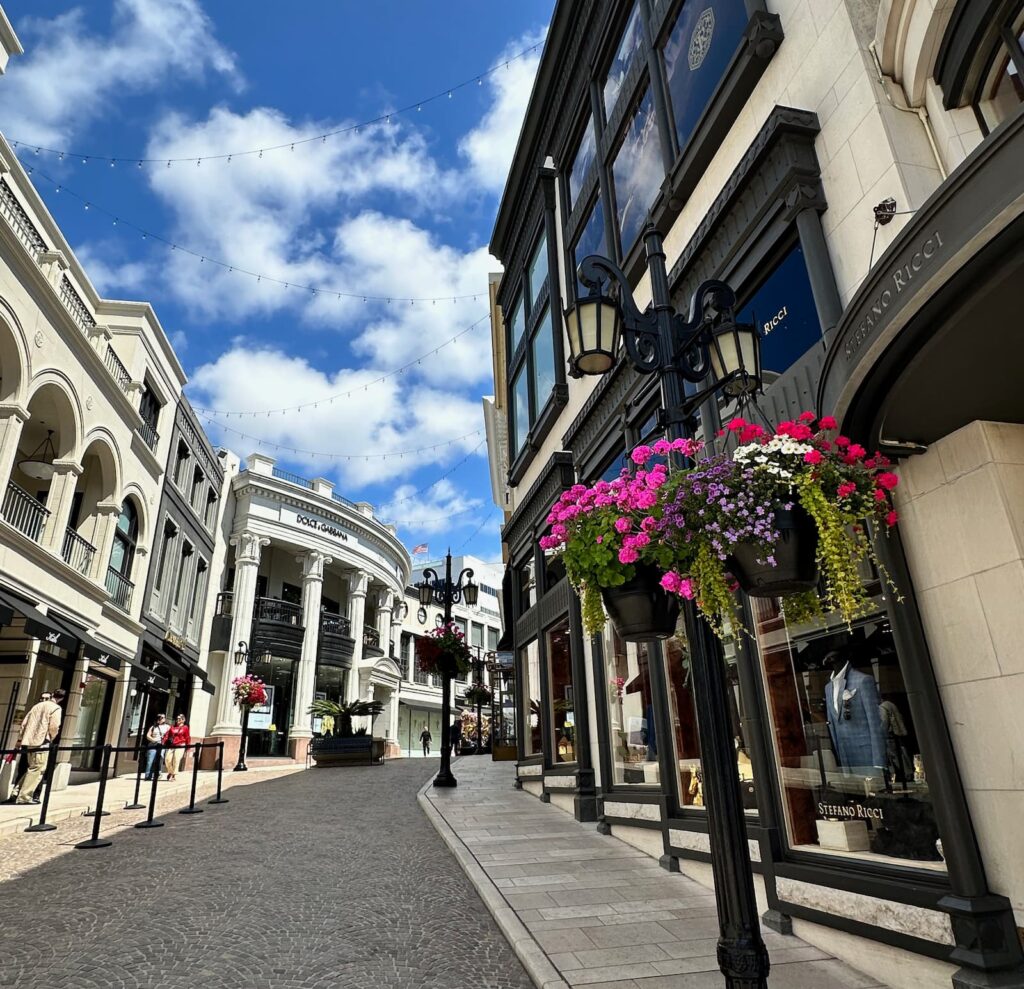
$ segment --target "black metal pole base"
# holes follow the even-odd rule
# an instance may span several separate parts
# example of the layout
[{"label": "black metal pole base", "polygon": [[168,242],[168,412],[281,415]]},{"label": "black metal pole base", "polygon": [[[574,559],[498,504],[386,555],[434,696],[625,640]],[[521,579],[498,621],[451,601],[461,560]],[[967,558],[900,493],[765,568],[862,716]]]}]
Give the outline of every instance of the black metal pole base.
[{"label": "black metal pole base", "polygon": [[43,832],[56,830],[56,825],[48,823],[38,823],[25,828],[25,832]]},{"label": "black metal pole base", "polygon": [[717,953],[720,969],[724,976],[727,989],[768,989],[768,977],[770,966],[768,953],[760,939],[744,938],[728,939],[723,937],[718,942]]},{"label": "black metal pole base", "polygon": [[452,775],[450,771],[446,773],[443,771],[438,773],[437,777],[433,781],[433,786],[439,788],[453,788],[457,786],[457,779]]},{"label": "black metal pole base", "polygon": [[952,982],[954,989],[1021,989],[1024,985],[1024,972],[1020,968],[1015,971],[987,972],[972,968],[961,968],[953,975]]},{"label": "black metal pole base", "polygon": [[77,849],[83,849],[107,847],[113,843],[109,840],[96,838],[98,839],[90,839],[77,843],[74,847]]},{"label": "black metal pole base", "polygon": [[109,816],[110,812],[106,811],[94,812],[96,811],[88,811],[82,813],[82,817],[92,818],[98,816]]},{"label": "black metal pole base", "polygon": [[233,772],[243,772],[248,771],[248,767],[244,762],[240,760],[233,769]]},{"label": "black metal pole base", "polygon": [[194,807],[190,807],[179,810],[178,814],[200,814],[204,812],[202,808]]},{"label": "black metal pole base", "polygon": [[135,828],[156,828],[164,826],[164,822],[155,820],[151,821],[150,820],[139,822],[134,825]]},{"label": "black metal pole base", "polygon": [[130,810],[145,809],[146,805],[136,802],[129,804],[125,804],[123,809]]},{"label": "black metal pole base", "polygon": [[225,804],[229,802],[228,798],[219,797],[215,797],[207,801],[207,804],[214,805],[221,804]]}]

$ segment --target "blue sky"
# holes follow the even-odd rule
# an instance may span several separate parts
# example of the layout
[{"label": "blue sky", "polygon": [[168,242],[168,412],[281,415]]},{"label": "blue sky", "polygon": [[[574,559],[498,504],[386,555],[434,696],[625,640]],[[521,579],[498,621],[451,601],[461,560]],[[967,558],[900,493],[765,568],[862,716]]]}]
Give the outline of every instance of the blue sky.
[{"label": "blue sky", "polygon": [[[0,128],[8,139],[91,155],[162,159],[223,154],[290,142],[378,117],[501,65],[497,72],[421,108],[334,138],[263,154],[168,166],[89,160],[18,148],[44,198],[102,295],[151,301],[191,379],[188,391],[194,406],[237,413],[287,408],[285,413],[212,417],[223,426],[206,424],[212,438],[244,456],[264,440],[263,450],[303,476],[329,476],[348,497],[375,502],[381,514],[399,521],[403,540],[497,559],[499,516],[490,501],[479,397],[492,391],[487,318],[451,344],[450,339],[487,315],[488,238],[540,52],[503,64],[504,59],[541,41],[554,0],[519,0],[515,3],[311,0],[286,5],[192,0],[7,0],[4,6],[26,49],[0,80]],[[132,225],[226,264],[270,276],[260,282],[142,238]],[[451,297],[475,295],[455,302],[363,302],[362,297]],[[311,453],[275,451],[270,442]],[[405,372],[376,380],[407,363]]]}]

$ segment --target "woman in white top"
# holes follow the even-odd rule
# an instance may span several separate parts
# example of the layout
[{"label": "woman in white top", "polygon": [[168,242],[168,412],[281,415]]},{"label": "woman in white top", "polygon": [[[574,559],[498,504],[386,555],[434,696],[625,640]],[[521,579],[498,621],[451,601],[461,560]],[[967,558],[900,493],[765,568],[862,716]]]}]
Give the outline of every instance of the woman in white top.
[{"label": "woman in white top", "polygon": [[148,745],[145,780],[151,780],[155,769],[158,776],[160,764],[159,757],[164,739],[170,727],[166,722],[165,714],[158,714],[155,723],[147,730],[146,737]]}]

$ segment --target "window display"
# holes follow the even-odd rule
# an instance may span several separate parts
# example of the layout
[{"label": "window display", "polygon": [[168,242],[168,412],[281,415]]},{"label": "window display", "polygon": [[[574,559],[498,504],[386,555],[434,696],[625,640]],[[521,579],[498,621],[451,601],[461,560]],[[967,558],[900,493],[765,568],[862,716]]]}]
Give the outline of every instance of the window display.
[{"label": "window display", "polygon": [[926,762],[917,740],[890,625],[879,596],[878,613],[857,622],[851,629],[833,615],[825,626],[787,624],[775,599],[751,599],[772,725],[790,841],[795,848],[850,854],[942,869],[937,830],[926,775]]},{"label": "window display", "polygon": [[[704,808],[703,781],[689,645],[684,635],[680,633],[665,642],[670,709],[673,724],[679,780],[680,806],[692,808]],[[744,732],[742,715],[743,705],[740,693],[737,666],[738,655],[734,644],[728,641],[723,646],[729,692],[727,698],[736,753],[736,762],[742,805],[747,812],[757,812],[757,799],[749,742]]]},{"label": "window display", "polygon": [[535,639],[520,651],[520,666],[523,672],[523,707],[525,726],[523,745],[525,756],[541,755],[543,751],[541,716],[541,687],[539,641]]},{"label": "window display", "polygon": [[660,784],[657,742],[649,664],[649,643],[625,644],[609,622],[604,641],[605,666],[607,677],[606,691],[609,707],[610,748],[613,784]]},{"label": "window display", "polygon": [[575,762],[577,758],[575,750],[575,731],[574,688],[572,675],[569,624],[567,617],[547,633],[552,735],[552,762],[557,763]]}]

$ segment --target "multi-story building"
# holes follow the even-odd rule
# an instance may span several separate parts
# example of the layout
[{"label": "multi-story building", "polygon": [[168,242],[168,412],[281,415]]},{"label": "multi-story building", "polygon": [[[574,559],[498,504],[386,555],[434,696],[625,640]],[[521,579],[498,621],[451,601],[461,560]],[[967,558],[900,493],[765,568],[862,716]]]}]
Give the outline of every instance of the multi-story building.
[{"label": "multi-story building", "polygon": [[[443,693],[440,678],[417,667],[415,641],[443,621],[443,609],[435,604],[420,605],[416,586],[406,586],[398,654],[402,680],[399,696],[400,710],[395,738],[401,755],[413,757],[423,755],[419,737],[425,726],[432,734],[434,754],[439,751],[441,742],[441,710]],[[451,699],[453,713],[470,708],[462,699],[466,687],[477,680],[491,686],[491,675],[487,666],[493,663],[501,635],[501,619],[499,599],[503,567],[466,555],[452,557],[453,581],[465,569],[473,569],[473,581],[481,587],[477,604],[471,607],[461,600],[452,606],[452,619],[465,635],[477,665],[467,676],[453,679]],[[425,569],[433,569],[443,580],[445,572],[444,558],[433,562],[417,563],[413,580],[419,582]]]},{"label": "multi-story building", "polygon": [[[371,728],[379,735],[397,737],[399,671],[393,643],[399,622],[395,612],[410,578],[411,560],[394,527],[378,521],[369,502],[353,503],[335,491],[333,483],[323,478],[309,480],[278,467],[272,458],[252,453],[240,472],[228,466],[230,492],[224,531],[230,545],[211,632],[209,678],[217,687],[206,725],[194,719],[193,731],[225,742],[226,759],[237,757],[240,737],[240,712],[233,700],[230,680],[248,670],[263,679],[272,694],[265,711],[250,718],[248,756],[304,760],[316,727],[308,707],[317,697],[338,702],[379,699],[386,707]],[[241,643],[249,659],[241,665],[235,661]]]},{"label": "multi-story building", "polygon": [[[672,303],[683,314],[704,279],[722,278],[737,292],[740,317],[762,328],[763,410],[778,421],[807,408],[838,416],[844,433],[898,461],[900,525],[882,549],[903,601],[871,582],[876,611],[852,626],[788,627],[776,600],[742,600],[746,640],[725,655],[754,880],[771,925],[786,926],[890,986],[1023,985],[1020,936],[1024,921],[1024,862],[1016,832],[1024,785],[1019,709],[1024,701],[1022,653],[1024,394],[1016,377],[1021,355],[1013,314],[1024,236],[1024,4],[1019,0],[613,0],[584,4],[559,0],[490,244],[505,270],[496,291],[495,398],[487,414],[496,503],[508,513],[503,533],[512,587],[511,631],[521,692],[519,782],[707,884],[711,876],[694,695],[686,639],[626,646],[612,630],[588,641],[562,567],[537,547],[550,506],[564,487],[619,473],[626,451],[662,430],[656,376],[640,376],[625,357],[598,379],[569,374],[562,311],[580,295],[576,267],[587,254],[604,254],[624,269],[641,310],[652,300],[642,234],[649,217],[663,237]],[[887,715],[897,785],[846,768],[827,731],[825,660],[839,649],[876,688]],[[836,808],[865,822],[847,847],[825,835]],[[700,414],[707,437],[714,437],[719,408],[707,401]]]},{"label": "multi-story building", "polygon": [[[144,627],[142,589],[157,539],[162,480],[172,440],[172,422],[186,377],[152,308],[145,303],[101,299],[7,143],[0,138],[0,484],[0,649],[3,677],[0,687],[0,719],[6,744],[13,742],[21,717],[44,689],[68,689],[63,743],[85,746],[116,742]],[[87,775],[98,769],[98,752],[82,751],[60,758],[54,784],[65,785],[70,772]]]},{"label": "multi-story building", "polygon": [[[219,455],[210,444],[186,398],[181,397],[175,411],[160,503],[155,518],[156,540],[144,592],[140,651],[129,691],[129,702],[122,733],[126,745],[135,743],[158,714],[165,713],[170,723],[176,713],[185,713],[191,723],[205,723],[213,685],[206,672],[208,643],[216,589],[220,584],[227,549],[220,530],[228,477],[225,467],[226,455]],[[114,537],[127,543],[131,536],[130,530]]]}]

